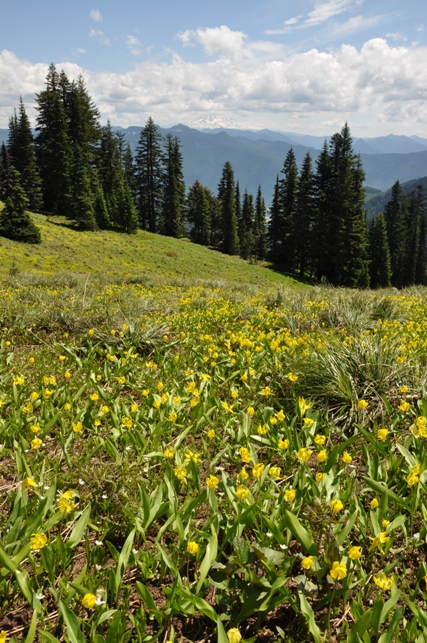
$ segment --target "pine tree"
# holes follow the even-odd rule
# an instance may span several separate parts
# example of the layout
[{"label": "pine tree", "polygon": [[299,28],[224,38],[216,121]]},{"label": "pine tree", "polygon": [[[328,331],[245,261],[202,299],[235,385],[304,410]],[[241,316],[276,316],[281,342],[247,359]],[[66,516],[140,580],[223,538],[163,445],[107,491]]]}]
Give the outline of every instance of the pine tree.
[{"label": "pine tree", "polygon": [[253,196],[251,195],[245,189],[241,214],[239,234],[240,248],[240,255],[242,258],[247,260],[251,258],[253,246],[253,236],[254,214]]},{"label": "pine tree", "polygon": [[32,211],[41,212],[43,208],[42,184],[37,162],[34,140],[29,120],[21,97],[20,96],[19,109],[19,115],[16,120],[14,127],[15,132],[13,137],[14,143],[10,152],[13,159],[13,164],[20,174],[20,180],[21,186],[24,190],[29,201],[29,207]]},{"label": "pine tree", "polygon": [[2,143],[0,157],[0,199],[4,201],[11,196],[16,182],[16,177],[8,149],[4,143]]},{"label": "pine tree", "polygon": [[[96,163],[98,174],[98,179],[101,184],[104,196],[108,207],[108,202],[112,199],[114,194],[119,190],[123,177],[118,138],[113,131],[109,120],[106,126],[101,128],[99,149],[97,151]],[[114,221],[113,213],[110,211],[110,218]]]},{"label": "pine tree", "polygon": [[332,199],[333,179],[333,169],[327,141],[325,140],[322,150],[316,160],[315,187],[315,204],[312,243],[311,251],[313,267],[312,271],[318,281],[322,281],[329,273],[332,260],[331,253],[332,247],[329,241],[329,237],[332,232],[329,228],[331,223],[329,217],[329,205]]},{"label": "pine tree", "polygon": [[381,213],[373,219],[369,232],[370,254],[370,284],[372,288],[388,288],[391,284],[391,270],[390,255],[388,243],[386,222],[383,214]]},{"label": "pine tree", "polygon": [[384,212],[384,216],[386,223],[390,254],[392,278],[392,286],[401,287],[404,285],[404,271],[406,240],[406,230],[405,226],[406,214],[406,199],[399,181],[396,181],[392,187],[391,193],[391,197],[385,207]]},{"label": "pine tree", "polygon": [[283,211],[281,206],[279,178],[277,175],[274,191],[272,203],[270,210],[270,216],[267,235],[268,243],[268,254],[271,261],[276,264],[280,263],[282,258],[283,252],[284,226],[283,219]]},{"label": "pine tree", "polygon": [[110,226],[110,219],[108,209],[103,190],[101,185],[98,185],[95,196],[94,207],[94,214],[96,223],[99,229],[103,230],[107,230]]},{"label": "pine tree", "polygon": [[293,148],[290,149],[286,156],[283,167],[282,172],[284,176],[279,182],[280,197],[280,204],[282,212],[283,237],[281,262],[286,271],[292,272],[295,267],[295,245],[296,223],[296,209],[298,178],[298,169]]},{"label": "pine tree", "polygon": [[166,154],[166,168],[164,180],[162,216],[162,224],[161,229],[163,234],[177,238],[184,236],[185,232],[184,220],[185,216],[185,202],[186,192],[182,169],[183,163],[179,139],[168,134],[166,143],[167,147]]},{"label": "pine tree", "polygon": [[132,234],[136,233],[139,227],[139,222],[137,213],[134,202],[132,191],[129,185],[123,180],[117,194],[117,208],[116,223],[119,230],[128,234]]},{"label": "pine tree", "polygon": [[208,246],[210,242],[211,232],[211,213],[209,201],[209,190],[202,185],[199,181],[195,181],[189,190],[187,200],[187,219],[190,226],[190,238],[195,243]]},{"label": "pine tree", "polygon": [[40,230],[33,223],[30,217],[26,211],[29,202],[24,191],[19,183],[20,177],[19,172],[11,167],[11,173],[12,181],[8,183],[6,193],[2,193],[2,198],[5,198],[4,208],[0,214],[0,236],[16,241],[34,244],[40,243],[41,239]]},{"label": "pine tree", "polygon": [[62,92],[59,75],[54,65],[50,65],[46,81],[46,89],[36,95],[36,99],[38,112],[36,129],[38,133],[36,140],[37,157],[43,185],[43,192],[44,204],[47,211],[69,216],[70,212],[70,196],[71,192],[70,179],[70,168],[72,160],[72,152],[67,129],[67,117],[62,98]]},{"label": "pine tree", "polygon": [[262,196],[261,187],[260,185],[258,188],[255,206],[255,215],[253,233],[253,252],[257,260],[264,260],[266,256],[266,209],[264,200]]},{"label": "pine tree", "polygon": [[314,248],[314,243],[313,234],[315,222],[315,193],[314,176],[311,155],[307,153],[303,162],[297,188],[295,212],[294,234],[295,254],[295,272],[301,280],[306,273],[307,269],[313,270],[312,261],[312,251]]},{"label": "pine tree", "polygon": [[235,190],[235,186],[234,173],[230,163],[226,162],[223,168],[222,176],[218,188],[218,197],[221,207],[222,230],[223,236],[221,247],[223,252],[230,255],[239,255],[238,223],[236,215]]},{"label": "pine tree", "polygon": [[88,173],[88,169],[84,159],[84,153],[77,143],[74,149],[74,163],[72,169],[72,174],[73,180],[71,185],[72,217],[77,223],[81,230],[97,230],[94,205],[95,198]]},{"label": "pine tree", "polygon": [[162,149],[162,137],[152,118],[150,116],[141,132],[136,152],[135,167],[135,186],[137,197],[137,208],[140,224],[143,229],[147,229],[151,232],[156,232],[158,227],[158,221],[161,213],[163,194],[164,161]]}]

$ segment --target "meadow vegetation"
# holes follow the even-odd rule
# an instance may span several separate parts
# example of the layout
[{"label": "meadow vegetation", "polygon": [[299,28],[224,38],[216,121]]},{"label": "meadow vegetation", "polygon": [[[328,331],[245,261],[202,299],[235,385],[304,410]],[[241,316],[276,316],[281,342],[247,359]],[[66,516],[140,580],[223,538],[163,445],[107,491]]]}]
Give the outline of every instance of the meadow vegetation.
[{"label": "meadow vegetation", "polygon": [[78,235],[79,246],[72,242],[74,231],[38,217],[44,244],[22,249],[14,241],[1,240],[2,265],[0,305],[0,641],[92,642],[217,641],[224,643],[328,641],[367,642],[427,640],[426,479],[427,400],[426,395],[427,298],[424,289],[364,291],[298,286],[269,270],[180,241],[139,232],[132,240],[107,232]]}]

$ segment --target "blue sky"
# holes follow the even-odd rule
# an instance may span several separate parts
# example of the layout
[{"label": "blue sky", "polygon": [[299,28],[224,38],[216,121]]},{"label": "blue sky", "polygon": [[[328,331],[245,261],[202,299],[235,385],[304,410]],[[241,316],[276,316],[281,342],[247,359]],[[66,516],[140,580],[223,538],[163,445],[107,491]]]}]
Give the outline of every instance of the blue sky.
[{"label": "blue sky", "polygon": [[83,74],[91,95],[101,112],[102,121],[123,126],[142,125],[150,115],[160,125],[165,127],[181,122],[191,126],[222,125],[328,135],[338,130],[346,119],[354,136],[376,136],[390,133],[427,136],[427,6],[424,0],[333,0],[216,0],[209,2],[190,0],[133,0],[88,2],[84,0],[17,0],[2,4],[2,28],[0,43],[0,127],[6,127],[21,94],[30,117],[34,119],[34,94],[42,89],[48,65],[52,61],[71,78]]}]

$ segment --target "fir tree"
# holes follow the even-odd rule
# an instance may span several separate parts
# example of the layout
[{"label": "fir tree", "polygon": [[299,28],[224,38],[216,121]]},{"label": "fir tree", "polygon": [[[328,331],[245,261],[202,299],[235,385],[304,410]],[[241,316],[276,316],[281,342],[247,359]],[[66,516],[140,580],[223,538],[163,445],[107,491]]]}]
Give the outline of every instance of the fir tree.
[{"label": "fir tree", "polygon": [[255,206],[255,215],[253,233],[253,252],[257,260],[264,260],[266,257],[266,209],[264,200],[262,196],[261,187],[260,185],[258,188]]},{"label": "fir tree", "polygon": [[95,196],[94,207],[94,214],[96,223],[99,229],[103,230],[107,230],[110,226],[110,219],[107,204],[105,199],[103,190],[101,185],[98,185]]},{"label": "fir tree", "polygon": [[399,181],[396,181],[392,187],[391,193],[391,197],[385,207],[384,211],[390,254],[392,278],[392,285],[398,287],[402,287],[404,283],[404,272],[406,241],[406,230],[405,226],[406,216],[406,201],[405,196]]},{"label": "fir tree", "polygon": [[12,181],[8,184],[6,194],[1,195],[5,198],[4,208],[0,214],[0,236],[16,241],[34,244],[40,243],[41,239],[40,230],[33,223],[30,217],[26,211],[29,202],[22,187],[19,185],[20,176],[18,171],[13,168],[11,170]]},{"label": "fir tree", "polygon": [[316,160],[316,170],[314,182],[315,192],[315,205],[311,253],[313,266],[312,271],[315,275],[318,281],[320,281],[327,276],[332,259],[330,255],[332,249],[329,240],[330,232],[329,206],[332,197],[333,181],[333,172],[332,161],[329,152],[328,144],[325,140],[322,150]]},{"label": "fir tree", "polygon": [[208,194],[210,191],[202,185],[199,181],[195,181],[189,190],[187,200],[187,219],[190,226],[190,237],[193,242],[206,246],[210,244],[211,230],[211,213]]},{"label": "fir tree", "polygon": [[13,159],[13,164],[20,174],[20,180],[21,186],[24,190],[29,201],[29,207],[32,211],[41,212],[43,208],[42,184],[37,162],[34,140],[29,120],[21,97],[20,97],[18,117],[14,126],[15,133],[13,137],[14,143],[10,152]]},{"label": "fir tree", "polygon": [[282,214],[282,228],[283,232],[282,243],[282,254],[280,260],[286,271],[293,272],[295,265],[295,245],[296,223],[296,209],[298,178],[298,169],[293,148],[290,148],[284,162],[282,172],[284,176],[279,182],[280,190],[280,203]]},{"label": "fir tree", "polygon": [[164,180],[162,216],[162,233],[168,236],[178,238],[183,236],[185,232],[184,222],[185,212],[185,186],[182,168],[183,164],[179,141],[178,137],[173,137],[169,134],[167,137],[166,168]]},{"label": "fir tree", "polygon": [[382,212],[373,219],[369,232],[370,254],[370,284],[372,288],[388,288],[391,284],[391,270],[390,255],[388,243],[386,223]]},{"label": "fir tree", "polygon": [[301,280],[309,267],[312,273],[313,268],[312,263],[312,252],[314,249],[314,243],[313,234],[315,222],[315,193],[314,176],[311,157],[308,152],[303,162],[297,188],[295,212],[294,234],[295,254],[295,272]]},{"label": "fir tree", "polygon": [[281,205],[279,179],[277,175],[274,191],[272,203],[270,210],[270,216],[268,228],[268,241],[269,257],[272,262],[276,264],[279,264],[282,258],[283,250],[284,228],[283,221],[283,211]]},{"label": "fir tree", "polygon": [[135,206],[131,188],[125,181],[123,181],[117,193],[117,205],[116,224],[119,230],[128,234],[132,234],[136,233],[139,227],[138,215]]},{"label": "fir tree", "polygon": [[135,186],[137,198],[137,208],[140,224],[143,229],[147,229],[151,232],[156,232],[158,227],[158,221],[161,213],[163,194],[164,161],[162,149],[162,137],[152,118],[150,116],[141,132],[136,152],[135,167]]},{"label": "fir tree", "polygon": [[93,230],[97,229],[94,205],[95,198],[92,189],[87,167],[83,159],[85,154],[77,143],[74,150],[74,165],[72,168],[73,181],[71,187],[72,209],[72,217],[77,223],[81,230]]},{"label": "fir tree", "polygon": [[36,95],[36,99],[38,112],[36,129],[38,133],[36,140],[37,155],[43,186],[44,205],[47,211],[65,215],[70,215],[70,168],[72,160],[72,154],[69,136],[67,130],[67,117],[63,101],[59,75],[54,65],[50,65],[46,81],[46,89]]},{"label": "fir tree", "polygon": [[251,258],[253,246],[253,236],[254,214],[253,197],[245,189],[241,213],[239,234],[240,248],[240,256],[246,260]]},{"label": "fir tree", "polygon": [[236,215],[235,190],[235,186],[234,173],[230,163],[226,162],[223,168],[222,176],[218,188],[218,197],[221,207],[221,216],[223,237],[221,246],[224,253],[231,255],[239,255],[238,223]]}]

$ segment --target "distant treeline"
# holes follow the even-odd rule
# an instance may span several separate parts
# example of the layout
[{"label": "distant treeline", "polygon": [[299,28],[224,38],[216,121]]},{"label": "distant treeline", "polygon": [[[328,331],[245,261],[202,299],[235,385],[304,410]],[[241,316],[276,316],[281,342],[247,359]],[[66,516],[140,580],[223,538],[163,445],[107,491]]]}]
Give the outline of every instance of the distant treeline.
[{"label": "distant treeline", "polygon": [[66,216],[81,230],[110,230],[131,234],[141,229],[174,237],[189,237],[192,241],[252,261],[270,260],[279,270],[298,278],[350,287],[384,287],[426,283],[427,264],[426,241],[426,201],[421,187],[406,195],[397,181],[384,211],[374,218],[368,231],[366,222],[364,182],[365,177],[360,156],[355,154],[348,124],[326,142],[314,164],[308,152],[299,172],[293,148],[287,153],[280,176],[272,189],[272,201],[267,209],[260,187],[255,196],[240,190],[230,163],[225,162],[216,194],[196,180],[187,191],[183,176],[183,163],[179,139],[170,135],[163,137],[151,117],[140,133],[134,156],[121,132],[115,132],[109,123],[102,128],[99,112],[88,93],[82,76],[73,81],[50,65],[45,89],[36,95],[37,111],[35,138],[32,132],[22,99],[10,120],[7,145],[2,144],[0,164],[0,199],[5,203],[0,216],[0,235],[32,243],[40,242],[39,230],[32,224],[26,210]]}]

